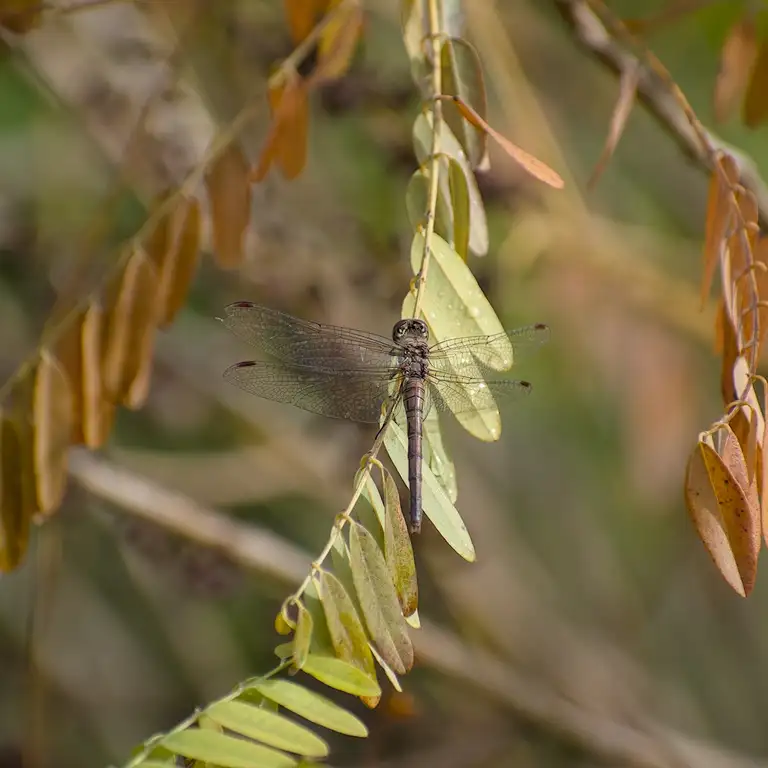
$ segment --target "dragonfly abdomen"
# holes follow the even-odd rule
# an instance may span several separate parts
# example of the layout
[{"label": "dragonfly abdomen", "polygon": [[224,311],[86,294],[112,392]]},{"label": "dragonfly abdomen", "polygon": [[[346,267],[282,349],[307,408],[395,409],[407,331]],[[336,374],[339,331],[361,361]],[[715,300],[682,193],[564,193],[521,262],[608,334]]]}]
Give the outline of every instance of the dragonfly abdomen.
[{"label": "dragonfly abdomen", "polygon": [[406,379],[403,389],[403,402],[407,420],[408,448],[408,465],[410,496],[410,528],[412,533],[418,533],[421,527],[422,511],[422,423],[424,408],[425,380],[420,374]]}]

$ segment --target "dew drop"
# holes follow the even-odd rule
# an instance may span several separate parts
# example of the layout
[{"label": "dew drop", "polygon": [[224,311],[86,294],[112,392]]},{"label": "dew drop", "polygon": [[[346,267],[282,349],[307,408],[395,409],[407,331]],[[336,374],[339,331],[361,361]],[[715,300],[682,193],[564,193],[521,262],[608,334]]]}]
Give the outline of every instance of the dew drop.
[{"label": "dew drop", "polygon": [[480,311],[476,306],[475,308],[474,306],[469,308],[469,313],[471,317],[476,318],[480,315]]}]

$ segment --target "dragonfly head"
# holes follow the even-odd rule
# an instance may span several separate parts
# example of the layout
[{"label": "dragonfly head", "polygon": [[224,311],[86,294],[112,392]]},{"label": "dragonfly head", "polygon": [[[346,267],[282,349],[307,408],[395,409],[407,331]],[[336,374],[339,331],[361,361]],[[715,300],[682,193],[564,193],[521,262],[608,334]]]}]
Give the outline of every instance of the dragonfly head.
[{"label": "dragonfly head", "polygon": [[392,335],[395,342],[401,343],[412,340],[419,341],[427,341],[429,336],[427,324],[422,320],[414,318],[407,318],[399,321],[394,325]]}]

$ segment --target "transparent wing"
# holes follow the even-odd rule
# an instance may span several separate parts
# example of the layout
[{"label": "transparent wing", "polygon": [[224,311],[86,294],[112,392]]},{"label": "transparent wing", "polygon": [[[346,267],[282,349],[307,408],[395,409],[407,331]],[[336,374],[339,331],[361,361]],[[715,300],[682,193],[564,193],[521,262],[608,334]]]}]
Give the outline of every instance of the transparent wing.
[{"label": "transparent wing", "polygon": [[267,353],[291,365],[315,367],[326,370],[373,368],[378,369],[384,378],[388,378],[387,370],[396,367],[398,350],[394,342],[378,335],[352,329],[316,323],[299,319],[278,311],[244,301],[233,303],[226,307],[223,323],[241,339]]},{"label": "transparent wing", "polygon": [[543,324],[535,324],[499,334],[451,339],[433,345],[429,352],[430,365],[437,370],[453,371],[460,374],[480,376],[478,364],[497,370],[505,370],[520,358],[535,351],[550,339],[550,328]]},{"label": "transparent wing", "polygon": [[224,373],[224,379],[242,389],[265,399],[289,404],[325,416],[362,422],[378,422],[382,404],[388,395],[389,379],[381,377],[366,370],[356,371],[352,370],[326,371],[259,361],[244,361],[229,367]]},{"label": "transparent wing", "polygon": [[431,371],[427,379],[427,386],[432,406],[442,412],[449,411],[456,414],[487,410],[494,410],[498,407],[519,401],[527,397],[532,390],[532,386],[528,381],[508,380],[493,380],[487,381],[473,377],[443,372]]}]

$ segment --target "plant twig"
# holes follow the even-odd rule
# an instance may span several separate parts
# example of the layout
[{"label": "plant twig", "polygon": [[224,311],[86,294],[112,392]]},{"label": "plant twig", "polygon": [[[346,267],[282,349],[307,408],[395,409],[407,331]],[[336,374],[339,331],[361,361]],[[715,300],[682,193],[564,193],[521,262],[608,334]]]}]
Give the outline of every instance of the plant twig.
[{"label": "plant twig", "polygon": [[[467,686],[472,686],[514,712],[520,719],[556,734],[559,739],[603,760],[630,768],[680,768],[685,765],[700,768],[768,768],[754,758],[726,751],[715,745],[688,737],[649,718],[642,718],[642,725],[629,725],[592,712],[580,702],[566,698],[480,647],[468,645],[454,634],[422,617],[422,627],[412,635],[417,656],[421,662]],[[189,539],[222,552],[235,562],[289,584],[296,584],[303,580],[311,561],[310,555],[270,532],[228,517],[80,449],[71,451],[70,471],[79,484],[87,490],[121,507],[125,512],[139,516]]]}]

